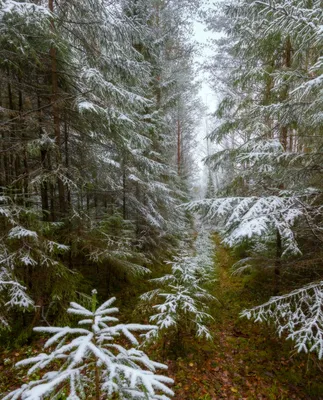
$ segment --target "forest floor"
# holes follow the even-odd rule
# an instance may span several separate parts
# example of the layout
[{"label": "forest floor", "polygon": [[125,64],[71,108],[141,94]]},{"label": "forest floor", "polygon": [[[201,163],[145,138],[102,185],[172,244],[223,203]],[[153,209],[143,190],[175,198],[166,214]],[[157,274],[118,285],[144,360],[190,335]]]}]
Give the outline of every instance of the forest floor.
[{"label": "forest floor", "polygon": [[[277,336],[273,328],[266,325],[253,323],[238,316],[244,308],[259,304],[269,298],[271,280],[265,281],[262,273],[260,283],[255,276],[247,278],[233,277],[229,270],[234,260],[229,251],[224,248],[218,251],[216,263],[218,272],[217,280],[212,289],[214,295],[219,301],[214,304],[213,310],[214,322],[211,328],[213,340],[208,342],[200,341],[189,335],[181,336],[180,345],[170,342],[165,338],[163,351],[160,344],[153,345],[148,352],[151,358],[167,363],[169,367],[168,375],[175,380],[174,388],[175,393],[174,400],[214,400],[218,399],[239,400],[267,399],[272,400],[308,399],[323,400],[323,363],[318,361],[315,355],[297,354],[293,348],[293,343]],[[23,384],[25,371],[14,368],[14,364],[18,361],[36,354],[41,348],[44,338],[32,345],[27,345],[13,349],[8,348],[0,350],[0,394]],[[123,299],[124,306],[129,306],[127,319],[131,317],[134,292],[128,292],[132,299]]]},{"label": "forest floor", "polygon": [[214,310],[213,315],[215,319],[212,329],[213,341],[208,343],[200,342],[188,337],[185,340],[186,353],[184,357],[168,361],[170,372],[175,381],[175,400],[213,400],[217,399],[240,400],[266,399],[271,400],[310,399],[323,400],[323,362],[318,361],[316,355],[298,354],[293,347],[293,343],[277,336],[274,328],[267,325],[253,322],[240,318],[240,313],[243,309],[257,305],[269,299],[269,293],[272,289],[272,275],[268,273],[268,279],[264,278],[263,273],[259,276],[260,282],[256,276],[244,278],[231,276],[230,267],[235,260],[227,249],[218,247],[217,258],[218,279],[214,287],[213,293],[219,301]]}]

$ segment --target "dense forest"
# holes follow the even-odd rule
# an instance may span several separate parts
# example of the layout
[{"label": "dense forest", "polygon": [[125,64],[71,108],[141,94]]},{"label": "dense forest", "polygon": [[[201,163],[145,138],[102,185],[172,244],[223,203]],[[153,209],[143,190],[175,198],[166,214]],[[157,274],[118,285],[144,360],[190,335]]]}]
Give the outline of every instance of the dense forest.
[{"label": "dense forest", "polygon": [[[62,0],[0,0],[0,395],[5,400],[157,399],[323,399],[323,209],[323,0]],[[207,117],[212,126],[205,139],[208,144],[204,175],[199,174],[198,149],[206,107],[201,100],[201,69],[218,100],[215,113]],[[205,62],[197,67],[196,58],[202,51],[193,32],[197,20],[212,35]]]}]

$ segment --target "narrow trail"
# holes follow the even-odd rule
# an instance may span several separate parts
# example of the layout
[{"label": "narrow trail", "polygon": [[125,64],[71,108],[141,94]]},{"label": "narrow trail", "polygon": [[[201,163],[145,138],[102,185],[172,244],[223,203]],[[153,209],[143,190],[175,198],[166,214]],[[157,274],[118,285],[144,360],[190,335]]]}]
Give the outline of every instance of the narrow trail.
[{"label": "narrow trail", "polygon": [[319,363],[314,355],[300,355],[293,351],[293,344],[278,337],[272,327],[256,324],[240,318],[239,314],[243,308],[255,303],[258,291],[239,277],[232,277],[229,269],[234,260],[229,251],[217,243],[218,247],[217,259],[218,269],[218,280],[214,288],[214,295],[221,301],[215,306],[213,315],[215,319],[212,329],[214,339],[211,343],[200,342],[193,338],[185,337],[185,346],[187,351],[183,357],[176,360],[169,361],[170,373],[175,380],[175,400],[216,400],[221,399],[238,400],[288,400],[293,399],[300,400],[311,399],[319,400],[323,399],[323,381]]}]

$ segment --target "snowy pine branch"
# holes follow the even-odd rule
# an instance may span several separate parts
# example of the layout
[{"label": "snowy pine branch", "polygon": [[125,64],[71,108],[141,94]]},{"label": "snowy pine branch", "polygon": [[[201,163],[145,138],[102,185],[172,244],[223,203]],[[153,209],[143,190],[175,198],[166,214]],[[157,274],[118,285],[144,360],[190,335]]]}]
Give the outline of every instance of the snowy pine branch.
[{"label": "snowy pine branch", "polygon": [[36,371],[53,366],[59,365],[57,370],[45,373],[41,379],[27,383],[5,396],[4,400],[11,400],[21,398],[32,400],[38,400],[46,396],[57,396],[67,390],[71,399],[87,399],[94,391],[98,399],[103,394],[107,397],[117,393],[125,398],[134,399],[146,398],[152,400],[167,399],[174,394],[168,385],[173,383],[172,379],[155,373],[157,369],[167,369],[166,365],[150,360],[144,352],[134,347],[128,349],[117,342],[122,334],[130,343],[132,347],[140,345],[134,333],[149,331],[157,328],[156,326],[136,324],[119,324],[117,318],[112,315],[119,311],[116,307],[110,307],[116,298],[111,298],[96,309],[96,292],[93,290],[92,305],[92,311],[76,303],[71,303],[68,313],[76,315],[79,321],[80,328],[62,327],[37,327],[35,331],[53,335],[45,344],[44,348],[50,350],[46,353],[42,353],[37,356],[18,362],[17,367],[32,365],[27,372],[29,376]]},{"label": "snowy pine branch", "polygon": [[272,297],[268,302],[256,307],[245,310],[241,313],[241,317],[246,317],[257,322],[273,322],[277,329],[279,336],[286,333],[288,338],[296,342],[295,346],[298,352],[316,352],[320,360],[323,356],[323,281],[317,283],[313,283],[300,289],[295,290],[288,294],[282,296]]},{"label": "snowy pine branch", "polygon": [[190,203],[185,207],[192,211],[199,211],[203,213],[205,220],[210,221],[216,221],[222,225],[224,233],[224,242],[231,246],[237,245],[247,238],[260,237],[264,235],[269,236],[278,230],[282,238],[283,246],[284,250],[283,255],[296,254],[301,254],[293,231],[293,227],[297,219],[301,217],[304,211],[301,207],[296,198],[274,196],[262,197],[252,196],[250,197],[235,197],[208,199],[197,201]]}]

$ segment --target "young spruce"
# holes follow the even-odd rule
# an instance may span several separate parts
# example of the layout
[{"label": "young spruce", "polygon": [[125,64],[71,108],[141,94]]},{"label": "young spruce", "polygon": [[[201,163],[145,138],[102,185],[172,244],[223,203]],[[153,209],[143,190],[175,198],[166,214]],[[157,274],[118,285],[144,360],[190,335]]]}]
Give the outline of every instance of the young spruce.
[{"label": "young spruce", "polygon": [[[76,303],[71,303],[68,313],[73,314],[80,318],[77,328],[65,327],[37,327],[34,331],[53,334],[51,338],[44,344],[46,349],[53,349],[47,353],[42,353],[34,357],[18,362],[16,366],[32,365],[27,374],[31,375],[38,370],[48,370],[40,379],[31,381],[5,396],[3,400],[38,400],[48,398],[58,398],[62,394],[69,400],[78,400],[92,398],[97,400],[110,398],[116,394],[125,399],[167,400],[174,392],[166,385],[174,383],[172,379],[164,376],[155,374],[156,369],[167,369],[166,365],[150,360],[144,352],[136,348],[140,344],[132,332],[140,332],[155,329],[154,326],[135,324],[119,324],[117,318],[111,315],[118,312],[117,308],[110,306],[116,300],[112,297],[97,308],[96,290],[92,294],[92,311]],[[116,341],[122,333],[133,347],[127,349]],[[58,371],[50,371],[50,365],[59,365]]]}]

